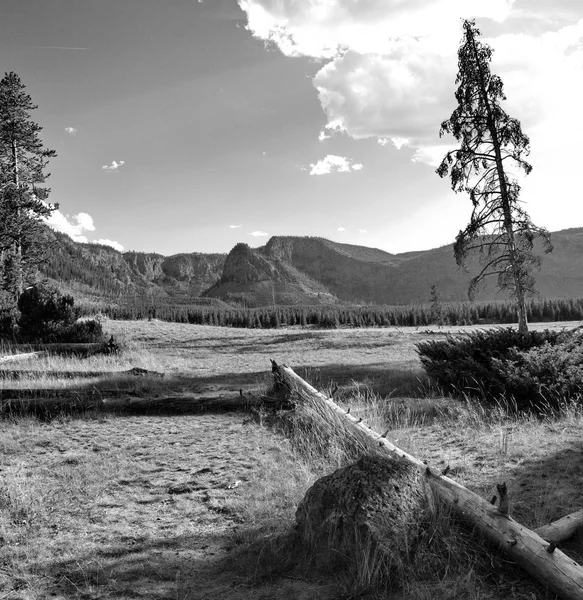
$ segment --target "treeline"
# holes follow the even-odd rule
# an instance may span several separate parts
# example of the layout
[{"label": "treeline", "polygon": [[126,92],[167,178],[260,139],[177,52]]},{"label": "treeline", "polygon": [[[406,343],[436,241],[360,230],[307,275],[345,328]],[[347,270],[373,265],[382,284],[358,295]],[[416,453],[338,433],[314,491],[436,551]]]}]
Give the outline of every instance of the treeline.
[{"label": "treeline", "polygon": [[[173,304],[148,304],[143,298],[141,302],[130,302],[108,306],[101,309],[102,313],[112,319],[158,319],[172,322],[247,328],[276,328],[281,326],[310,325],[324,328],[345,327],[427,326],[431,324],[448,325],[492,324],[508,324],[516,322],[516,309],[513,301],[448,302],[402,306],[294,306],[251,308],[219,308],[210,306]],[[535,299],[528,300],[527,309],[529,322],[543,322],[583,320],[583,298],[573,299]]]}]

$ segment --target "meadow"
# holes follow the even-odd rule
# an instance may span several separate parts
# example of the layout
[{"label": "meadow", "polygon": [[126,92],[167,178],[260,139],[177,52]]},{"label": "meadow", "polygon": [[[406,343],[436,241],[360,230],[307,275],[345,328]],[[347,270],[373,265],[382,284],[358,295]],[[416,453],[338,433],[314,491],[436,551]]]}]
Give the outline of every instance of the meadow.
[{"label": "meadow", "polygon": [[[0,596],[1,600],[162,598],[188,600],[263,598],[332,598],[381,597],[366,573],[315,573],[307,557],[290,555],[285,541],[293,527],[296,506],[315,479],[353,460],[338,444],[323,449],[278,425],[280,421],[263,410],[227,412],[187,411],[180,414],[136,414],[98,409],[60,414],[50,419],[5,415],[0,424]],[[375,428],[390,429],[388,439],[436,468],[450,467],[449,475],[487,499],[498,482],[508,482],[512,516],[532,529],[582,508],[580,499],[583,482],[582,410],[570,404],[547,416],[511,415],[501,406],[490,408],[441,397],[423,374],[414,344],[464,327],[316,329],[302,326],[277,329],[241,329],[151,321],[104,321],[104,327],[124,348],[120,356],[96,356],[84,359],[50,357],[19,364],[0,364],[0,371],[18,368],[42,371],[120,371],[118,377],[0,379],[4,402],[13,390],[60,388],[92,390],[99,396],[213,398],[267,394],[271,383],[269,358],[288,365],[324,392],[338,387],[334,398],[366,419]],[[511,598],[537,600],[549,597],[541,587],[494,552],[488,551],[474,534],[452,524],[447,514],[438,515],[417,560],[407,566],[409,575],[401,597],[422,600]],[[576,538],[562,546],[577,560],[583,560],[583,540]],[[166,374],[135,377],[120,372],[133,367]],[[557,323],[537,326],[567,328],[575,323]]]}]

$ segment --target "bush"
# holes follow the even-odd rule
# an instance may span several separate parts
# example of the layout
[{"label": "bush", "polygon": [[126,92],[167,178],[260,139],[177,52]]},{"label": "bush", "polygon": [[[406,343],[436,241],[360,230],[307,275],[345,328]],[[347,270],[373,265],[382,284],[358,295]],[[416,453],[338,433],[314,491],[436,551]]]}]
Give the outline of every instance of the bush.
[{"label": "bush", "polygon": [[18,303],[20,314],[18,321],[18,337],[21,341],[51,343],[99,342],[104,339],[102,325],[98,320],[89,320],[77,321],[79,314],[79,308],[74,305],[74,298],[69,295],[62,295],[57,288],[41,285],[36,285],[28,288],[21,294]]},{"label": "bush", "polygon": [[553,345],[547,342],[540,346],[521,352],[513,349],[505,360],[494,360],[494,366],[504,373],[508,388],[520,397],[529,398],[537,405],[555,409],[565,402],[580,402],[583,397],[583,332],[579,329],[561,343]]},{"label": "bush", "polygon": [[[494,404],[502,396],[514,400],[519,408],[526,408],[538,399],[533,397],[533,385],[523,385],[517,370],[509,369],[509,365],[514,364],[527,352],[544,346],[551,348],[570,339],[569,334],[547,330],[541,331],[531,331],[524,335],[511,328],[498,328],[490,331],[478,331],[458,336],[449,335],[445,340],[426,341],[416,345],[423,366],[429,377],[446,392],[456,396],[473,396]],[[534,370],[534,353],[529,363]]]},{"label": "bush", "polygon": [[57,288],[41,285],[35,285],[27,288],[20,296],[18,302],[18,308],[20,312],[20,317],[18,321],[18,335],[25,341],[56,342],[61,331],[73,325],[79,316],[79,311],[74,306],[74,298],[69,295],[62,295]]},{"label": "bush", "polygon": [[62,343],[96,343],[104,341],[103,327],[101,322],[95,319],[91,319],[76,322],[62,329],[57,333],[55,341]]}]

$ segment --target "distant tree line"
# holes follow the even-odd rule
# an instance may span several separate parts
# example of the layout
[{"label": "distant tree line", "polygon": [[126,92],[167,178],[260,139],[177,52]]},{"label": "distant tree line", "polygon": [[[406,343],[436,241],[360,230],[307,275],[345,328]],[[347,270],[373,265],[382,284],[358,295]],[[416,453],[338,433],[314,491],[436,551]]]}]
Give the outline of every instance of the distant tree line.
[{"label": "distant tree line", "polygon": [[[405,326],[422,327],[432,324],[447,325],[494,324],[508,324],[516,322],[516,307],[513,301],[440,302],[438,312],[434,303],[403,306],[294,306],[251,308],[222,308],[201,305],[165,304],[148,304],[143,297],[141,302],[129,302],[105,306],[101,310],[104,315],[117,320],[154,318],[172,322],[244,328],[276,328],[281,326],[308,325],[325,328],[346,327],[374,327]],[[573,299],[557,299],[533,298],[526,301],[528,319],[532,322],[543,322],[583,320],[583,298]]]}]

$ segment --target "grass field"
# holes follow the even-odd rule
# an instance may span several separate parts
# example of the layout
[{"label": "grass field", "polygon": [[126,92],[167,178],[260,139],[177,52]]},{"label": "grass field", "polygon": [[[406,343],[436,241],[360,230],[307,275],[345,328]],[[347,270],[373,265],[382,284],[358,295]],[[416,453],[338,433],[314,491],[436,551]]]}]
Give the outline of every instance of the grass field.
[{"label": "grass field", "polygon": [[[97,411],[42,421],[28,416],[0,420],[0,600],[165,598],[182,600],[363,597],[365,589],[356,581],[301,569],[282,570],[277,540],[293,527],[295,508],[315,478],[341,465],[347,457],[314,455],[273,429],[263,417],[242,412],[138,416]],[[309,329],[247,330],[152,322],[105,321],[105,327],[125,348],[121,356],[80,359],[43,359],[17,365],[22,369],[85,371],[122,371],[134,366],[165,373],[165,377],[129,377],[55,380],[41,376],[30,380],[0,381],[0,388],[91,387],[106,393],[159,396],[220,397],[262,391],[269,385],[270,358],[289,365],[321,389],[340,385],[336,398],[360,412],[374,427],[391,427],[391,441],[438,468],[450,465],[450,476],[487,498],[498,482],[507,481],[513,517],[533,528],[582,508],[583,469],[582,412],[569,406],[559,416],[509,418],[502,410],[486,411],[437,396],[423,376],[413,343],[443,333],[400,329],[313,330]],[[436,550],[432,569],[414,565],[403,599],[506,598],[543,600],[545,591],[497,557],[492,558],[470,534],[454,534],[448,521]],[[582,540],[576,539],[564,546],[579,561],[583,554]],[[4,370],[17,368],[13,363],[0,366]]]}]

